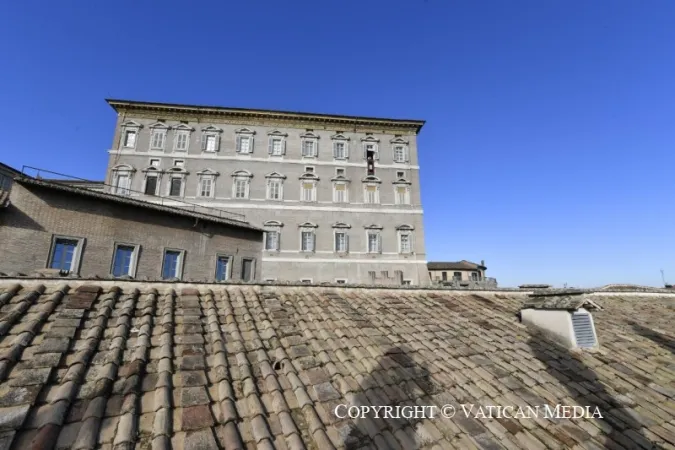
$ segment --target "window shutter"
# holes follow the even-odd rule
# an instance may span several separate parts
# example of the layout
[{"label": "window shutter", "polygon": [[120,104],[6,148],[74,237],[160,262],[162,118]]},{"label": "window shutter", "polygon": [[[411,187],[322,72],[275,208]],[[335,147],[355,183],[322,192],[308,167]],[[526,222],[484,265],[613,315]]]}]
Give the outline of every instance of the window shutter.
[{"label": "window shutter", "polygon": [[344,155],[347,160],[349,157],[349,141],[343,141],[344,143]]},{"label": "window shutter", "polygon": [[251,153],[251,155],[254,151],[254,144],[255,142],[254,137],[252,134],[249,138],[249,153]]},{"label": "window shutter", "polygon": [[363,151],[363,158],[366,159],[367,159],[367,143],[365,142],[362,143]]},{"label": "window shutter", "polygon": [[374,152],[374,158],[375,160],[379,160],[379,148],[378,144],[374,144],[373,148]]},{"label": "window shutter", "polygon": [[349,234],[345,232],[345,251],[348,252],[349,250]]},{"label": "window shutter", "polygon": [[334,141],[333,144],[333,157],[336,158],[337,158],[337,146],[338,142],[336,141]]},{"label": "window shutter", "polygon": [[271,137],[269,137],[268,140],[268,154],[272,155],[271,154],[273,153],[273,147],[274,139]]},{"label": "window shutter", "polygon": [[286,153],[286,140],[284,139],[283,138],[281,144],[282,148],[281,151],[282,155],[285,155]]},{"label": "window shutter", "polygon": [[313,154],[314,157],[318,157],[319,149],[319,139],[315,139],[314,141]]},{"label": "window shutter", "polygon": [[409,152],[409,148],[410,147],[406,146],[404,148],[404,160],[406,163],[410,162]]},{"label": "window shutter", "polygon": [[378,233],[377,236],[377,244],[378,246],[377,251],[378,253],[382,253],[382,238],[381,233]]},{"label": "window shutter", "polygon": [[312,231],[311,234],[311,251],[315,251],[316,243],[316,238],[315,240],[316,234],[315,236],[315,231]]},{"label": "window shutter", "polygon": [[204,151],[207,149],[207,135],[204,133],[202,133],[201,142],[201,150]]},{"label": "window shutter", "polygon": [[236,138],[236,152],[241,152],[241,137],[239,134]]},{"label": "window shutter", "polygon": [[219,151],[220,141],[220,135],[216,135],[215,138],[215,151]]}]

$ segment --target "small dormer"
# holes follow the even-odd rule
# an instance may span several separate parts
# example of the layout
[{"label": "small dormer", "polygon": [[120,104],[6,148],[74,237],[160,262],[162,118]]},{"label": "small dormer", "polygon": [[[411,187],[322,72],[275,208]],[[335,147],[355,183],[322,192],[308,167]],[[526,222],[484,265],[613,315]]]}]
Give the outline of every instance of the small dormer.
[{"label": "small dormer", "polygon": [[551,336],[557,341],[568,348],[594,348],[599,345],[591,311],[603,309],[589,298],[585,291],[568,289],[560,290],[548,290],[535,291],[525,303],[520,312],[521,321],[525,324],[534,326]]}]

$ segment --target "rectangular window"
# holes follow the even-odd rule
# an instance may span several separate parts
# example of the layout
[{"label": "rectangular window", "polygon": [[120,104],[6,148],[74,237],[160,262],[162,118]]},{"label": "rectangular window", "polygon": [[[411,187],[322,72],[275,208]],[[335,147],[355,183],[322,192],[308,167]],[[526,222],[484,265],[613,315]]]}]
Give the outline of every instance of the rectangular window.
[{"label": "rectangular window", "polygon": [[400,236],[400,252],[403,253],[411,253],[412,249],[411,239],[411,235],[407,233],[401,233]]},{"label": "rectangular window", "polygon": [[397,186],[396,189],[396,204],[403,204],[401,205],[409,204],[409,188],[406,186]]},{"label": "rectangular window", "polygon": [[252,281],[254,274],[254,261],[251,259],[242,259],[242,272],[241,279],[244,281]]},{"label": "rectangular window", "polygon": [[334,202],[337,203],[347,203],[347,188],[346,184],[335,184],[334,189]]},{"label": "rectangular window", "polygon": [[189,137],[189,132],[187,131],[178,131],[176,137],[175,146],[175,150],[183,151],[187,151],[188,149]]},{"label": "rectangular window", "polygon": [[305,166],[305,173],[312,173],[313,175],[314,171],[314,166]]},{"label": "rectangular window", "polygon": [[336,177],[345,177],[346,175],[346,169],[344,168],[336,168]]},{"label": "rectangular window", "polygon": [[407,286],[412,284],[412,280],[403,280],[402,285],[406,285]]},{"label": "rectangular window", "polygon": [[458,281],[462,279],[462,273],[460,272],[454,272],[453,277],[453,279]]},{"label": "rectangular window", "polygon": [[313,157],[315,156],[316,142],[312,140],[304,140],[302,144],[302,156],[307,157]]},{"label": "rectangular window", "polygon": [[53,244],[49,266],[52,269],[57,269],[68,272],[77,270],[77,263],[80,244],[80,240],[68,238],[55,238]]},{"label": "rectangular window", "polygon": [[214,152],[216,151],[217,143],[217,136],[213,135],[206,135],[205,138],[206,139],[205,144],[205,148],[204,150],[208,152]]},{"label": "rectangular window", "polygon": [[279,231],[267,231],[265,234],[265,250],[271,251],[275,251],[279,250]]},{"label": "rectangular window", "polygon": [[170,196],[181,196],[182,184],[182,179],[180,178],[171,178],[170,183],[169,197]]},{"label": "rectangular window", "polygon": [[135,268],[136,246],[123,244],[119,244],[115,246],[114,251],[112,269],[112,275],[116,277],[127,276],[134,276]]},{"label": "rectangular window", "polygon": [[244,179],[236,179],[235,182],[235,193],[234,197],[244,199],[242,198],[247,198],[247,192],[248,180]]},{"label": "rectangular window", "polygon": [[147,195],[156,195],[157,190],[158,178],[157,176],[147,176],[146,181],[145,189],[144,193]]},{"label": "rectangular window", "polygon": [[315,201],[315,184],[310,182],[311,183],[306,183],[308,182],[302,184],[302,200],[305,201]]},{"label": "rectangular window", "polygon": [[216,281],[226,281],[229,277],[229,264],[230,258],[227,256],[217,256],[216,261]]},{"label": "rectangular window", "polygon": [[347,252],[348,250],[348,238],[347,233],[342,231],[337,231],[339,232],[335,232],[335,251],[338,252]]},{"label": "rectangular window", "polygon": [[473,281],[477,281],[479,280],[478,273],[474,272],[472,272],[471,277],[472,275],[472,279]]},{"label": "rectangular window", "polygon": [[336,284],[346,284],[347,280],[345,279],[337,279],[335,280]]},{"label": "rectangular window", "polygon": [[165,250],[164,254],[162,270],[162,278],[167,279],[180,278],[181,276],[182,268],[183,252],[178,250]]},{"label": "rectangular window", "polygon": [[406,158],[405,146],[401,145],[398,145],[394,146],[394,161],[397,162],[405,162]]},{"label": "rectangular window", "polygon": [[282,199],[281,192],[281,181],[279,180],[270,180],[268,183],[268,199],[275,200],[280,200]]},{"label": "rectangular window", "polygon": [[281,138],[273,138],[271,144],[271,150],[270,154],[274,155],[275,156],[281,156],[283,153],[283,142]]},{"label": "rectangular window", "polygon": [[310,252],[314,251],[314,238],[315,236],[313,231],[302,231],[301,236],[301,251],[306,252]]},{"label": "rectangular window", "polygon": [[251,153],[252,147],[251,143],[252,139],[250,136],[239,136],[237,140],[238,145],[237,146],[237,152],[242,153]]},{"label": "rectangular window", "polygon": [[334,145],[334,158],[337,159],[345,159],[347,158],[346,147],[346,143],[344,142],[335,142]]},{"label": "rectangular window", "polygon": [[160,159],[156,159],[152,158],[154,159],[150,159],[150,166],[153,167],[159,167],[160,165]]},{"label": "rectangular window", "polygon": [[184,168],[185,164],[185,162],[184,160],[180,160],[176,159],[175,161],[174,159],[174,167],[180,168]]},{"label": "rectangular window", "polygon": [[199,196],[202,197],[212,197],[213,193],[213,179],[210,177],[203,177],[200,181],[199,192]]},{"label": "rectangular window", "polygon": [[443,271],[442,274],[442,281],[447,281],[447,272]]},{"label": "rectangular window", "polygon": [[128,130],[125,132],[124,143],[124,147],[129,148],[134,148],[135,146],[137,135],[137,131],[133,130]]},{"label": "rectangular window", "polygon": [[152,132],[151,143],[151,149],[153,149],[162,150],[164,147],[166,132],[164,131],[156,130]]},{"label": "rectangular window", "polygon": [[365,195],[364,202],[370,204],[374,204],[379,203],[379,191],[377,186],[371,185],[366,185],[365,190]]},{"label": "rectangular window", "polygon": [[381,250],[380,234],[377,232],[371,232],[373,231],[367,233],[368,247],[368,253],[379,253]]},{"label": "rectangular window", "polygon": [[131,180],[131,176],[127,173],[118,173],[115,184],[115,194],[120,195],[130,195]]}]

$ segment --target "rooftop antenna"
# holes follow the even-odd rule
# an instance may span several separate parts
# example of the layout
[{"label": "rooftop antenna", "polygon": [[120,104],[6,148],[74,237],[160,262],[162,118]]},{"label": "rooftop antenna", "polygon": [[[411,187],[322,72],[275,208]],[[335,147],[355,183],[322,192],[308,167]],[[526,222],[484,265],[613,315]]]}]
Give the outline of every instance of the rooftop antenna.
[{"label": "rooftop antenna", "polygon": [[660,269],[661,274],[662,278],[663,285],[665,286],[666,284],[665,280],[664,271],[663,269]]}]

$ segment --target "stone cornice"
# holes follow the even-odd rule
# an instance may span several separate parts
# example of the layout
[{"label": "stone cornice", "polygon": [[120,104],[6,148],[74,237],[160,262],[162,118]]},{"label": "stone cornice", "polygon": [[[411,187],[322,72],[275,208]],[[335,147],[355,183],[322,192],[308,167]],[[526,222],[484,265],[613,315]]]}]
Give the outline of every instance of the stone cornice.
[{"label": "stone cornice", "polygon": [[420,120],[393,119],[308,113],[251,109],[202,106],[145,102],[110,99],[106,99],[107,103],[118,113],[131,114],[135,117],[155,118],[160,114],[163,118],[181,120],[189,120],[197,122],[204,121],[235,124],[254,124],[296,127],[333,129],[337,127],[341,130],[367,131],[380,132],[386,130],[387,132],[400,131],[409,134],[418,134],[425,122]]}]

